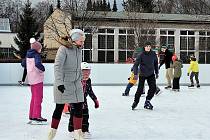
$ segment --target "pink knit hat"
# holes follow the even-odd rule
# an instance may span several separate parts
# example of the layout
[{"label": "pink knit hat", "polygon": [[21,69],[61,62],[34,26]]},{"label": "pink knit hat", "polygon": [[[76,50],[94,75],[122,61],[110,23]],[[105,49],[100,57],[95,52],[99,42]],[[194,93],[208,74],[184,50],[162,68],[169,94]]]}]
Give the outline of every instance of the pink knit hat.
[{"label": "pink knit hat", "polygon": [[37,51],[38,51],[43,48],[42,47],[41,43],[37,41],[33,38],[30,39],[31,47],[31,48],[36,50]]}]

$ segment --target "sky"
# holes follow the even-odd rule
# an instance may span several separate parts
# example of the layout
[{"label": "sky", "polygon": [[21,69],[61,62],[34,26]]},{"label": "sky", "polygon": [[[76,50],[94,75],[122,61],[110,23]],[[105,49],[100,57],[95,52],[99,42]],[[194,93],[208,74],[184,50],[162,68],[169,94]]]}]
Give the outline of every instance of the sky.
[{"label": "sky", "polygon": [[[89,118],[90,126],[90,132],[92,135],[92,139],[97,140],[209,140],[210,136],[210,114],[209,103],[210,95],[210,86],[204,86],[199,89],[190,89],[186,86],[181,86],[181,90],[179,93],[164,89],[164,87],[160,87],[163,92],[159,95],[154,97],[151,102],[155,108],[151,111],[143,108],[145,97],[141,97],[139,104],[135,110],[131,110],[131,105],[133,101],[135,91],[137,87],[135,86],[131,89],[130,96],[121,96],[125,88],[124,86],[93,86],[93,89],[99,101],[99,108],[95,110],[93,101],[89,97],[87,98],[89,106],[90,120]],[[1,122],[0,125],[0,140],[46,140],[50,125],[52,115],[54,110],[55,104],[53,101],[53,86],[44,86],[44,94],[42,106],[42,116],[48,119],[48,125],[33,125],[27,124],[28,120],[28,114],[30,99],[30,88],[27,86],[0,86],[0,100],[1,104],[0,109],[1,114],[0,117]],[[54,140],[73,140],[67,130],[69,115],[62,115],[62,117],[56,136]],[[148,88],[146,85],[146,91]]]}]

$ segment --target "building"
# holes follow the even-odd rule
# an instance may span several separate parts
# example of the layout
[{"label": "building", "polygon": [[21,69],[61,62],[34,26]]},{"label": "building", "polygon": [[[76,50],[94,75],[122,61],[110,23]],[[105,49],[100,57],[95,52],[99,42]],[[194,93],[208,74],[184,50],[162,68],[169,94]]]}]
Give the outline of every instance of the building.
[{"label": "building", "polygon": [[[175,52],[183,61],[184,63],[188,62],[186,58],[191,54],[193,54],[199,59],[199,63],[210,64],[210,15],[197,15],[175,14],[144,13],[137,13],[115,12],[99,12],[99,11],[92,13],[91,17],[89,16],[84,17],[83,14],[72,17],[70,14],[63,12],[57,9],[45,23],[45,27],[52,23],[53,19],[60,19],[56,21],[63,21],[59,23],[62,27],[54,23],[55,25],[63,30],[64,25],[64,20],[69,27],[68,30],[72,27],[76,28],[81,27],[82,23],[86,21],[85,26],[82,27],[86,33],[87,37],[83,51],[83,61],[93,62],[108,63],[126,62],[127,59],[133,56],[134,51],[139,47],[141,47],[145,40],[151,41],[156,48],[160,48],[160,46],[165,45],[169,47],[169,49],[174,50]],[[51,56],[51,59],[54,59],[55,55],[56,50],[59,45],[53,42],[56,42],[55,38],[49,37],[50,35],[55,34],[55,29],[49,27],[44,29],[44,43],[48,49],[54,49],[55,51]],[[61,34],[68,34],[68,31],[64,32]]]},{"label": "building", "polygon": [[14,39],[15,35],[16,37],[16,33],[11,33],[9,19],[7,18],[0,18],[0,58],[6,59],[11,58],[15,57],[14,56],[13,53],[12,49],[13,50],[12,46],[17,49],[18,49],[18,46],[15,44]]}]

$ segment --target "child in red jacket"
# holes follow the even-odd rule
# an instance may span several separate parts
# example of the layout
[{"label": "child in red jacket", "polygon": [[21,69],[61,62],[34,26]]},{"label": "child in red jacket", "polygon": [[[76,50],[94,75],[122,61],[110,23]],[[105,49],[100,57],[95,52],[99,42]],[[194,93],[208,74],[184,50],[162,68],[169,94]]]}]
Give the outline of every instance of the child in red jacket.
[{"label": "child in red jacket", "polygon": [[[81,65],[82,73],[83,77],[82,82],[84,95],[84,99],[83,114],[82,129],[83,135],[84,133],[84,138],[90,138],[91,136],[91,135],[89,131],[89,111],[87,101],[87,96],[89,95],[92,100],[94,101],[95,107],[96,108],[97,108],[99,107],[99,103],[95,94],[94,93],[92,89],[91,83],[91,79],[89,78],[91,69],[90,65],[86,62],[82,62]],[[71,103],[70,108],[70,115],[69,124],[68,128],[69,132],[73,132],[74,128],[73,127],[73,117],[72,117],[75,112],[74,109],[74,107]]]}]

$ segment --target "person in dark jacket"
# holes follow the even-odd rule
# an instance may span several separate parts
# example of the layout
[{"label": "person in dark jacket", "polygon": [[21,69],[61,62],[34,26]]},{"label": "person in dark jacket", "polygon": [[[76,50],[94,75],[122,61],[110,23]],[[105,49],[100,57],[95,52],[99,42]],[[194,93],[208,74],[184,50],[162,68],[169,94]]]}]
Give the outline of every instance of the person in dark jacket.
[{"label": "person in dark jacket", "polygon": [[[137,106],[139,102],[140,97],[143,92],[145,80],[147,80],[147,82],[149,86],[148,95],[147,93],[146,100],[144,106],[145,109],[151,109],[152,111],[153,107],[151,103],[150,102],[150,101],[153,97],[156,90],[156,80],[158,77],[159,72],[158,65],[158,59],[155,52],[151,50],[151,44],[150,42],[146,42],[144,48],[144,52],[143,52],[140,54],[138,56],[135,62],[133,67],[135,80],[136,79],[138,79],[138,67],[140,67],[139,72],[139,81],[137,91],[136,90],[134,101],[132,105],[132,110],[134,110]],[[155,71],[155,75],[154,73]]]},{"label": "person in dark jacket", "polygon": [[165,65],[166,72],[167,86],[166,85],[165,89],[168,89],[172,87],[173,75],[173,69],[172,67],[173,63],[172,59],[173,53],[169,51],[167,47],[166,46],[162,46],[161,49],[162,52],[164,52],[164,58],[160,63],[159,68],[160,70],[160,68],[164,63]]},{"label": "person in dark jacket", "polygon": [[[91,136],[90,132],[89,131],[89,112],[87,100],[87,96],[89,96],[93,101],[95,105],[95,108],[97,108],[99,107],[99,103],[96,96],[93,91],[92,88],[91,83],[91,79],[89,78],[91,69],[90,65],[86,62],[82,62],[81,65],[82,72],[83,78],[82,82],[84,95],[83,113],[83,114],[82,131],[84,135],[84,138],[90,138]],[[68,128],[69,132],[73,132],[74,131],[73,120],[73,114],[75,113],[75,109],[74,104],[70,104],[71,109],[70,110],[70,115],[69,124]]]}]

